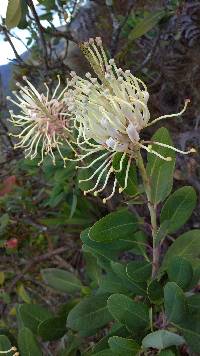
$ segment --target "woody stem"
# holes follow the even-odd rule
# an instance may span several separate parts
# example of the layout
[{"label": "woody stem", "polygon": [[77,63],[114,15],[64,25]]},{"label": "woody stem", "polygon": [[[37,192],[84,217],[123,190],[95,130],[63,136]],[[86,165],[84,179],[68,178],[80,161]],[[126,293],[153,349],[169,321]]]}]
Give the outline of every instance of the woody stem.
[{"label": "woody stem", "polygon": [[138,151],[137,158],[137,164],[143,181],[145,192],[147,196],[149,213],[150,213],[151,224],[152,234],[153,254],[152,263],[152,278],[155,278],[157,274],[159,267],[159,245],[158,247],[156,243],[157,225],[157,216],[156,212],[157,208],[156,204],[153,204],[152,199],[151,187],[149,179],[140,151]]}]

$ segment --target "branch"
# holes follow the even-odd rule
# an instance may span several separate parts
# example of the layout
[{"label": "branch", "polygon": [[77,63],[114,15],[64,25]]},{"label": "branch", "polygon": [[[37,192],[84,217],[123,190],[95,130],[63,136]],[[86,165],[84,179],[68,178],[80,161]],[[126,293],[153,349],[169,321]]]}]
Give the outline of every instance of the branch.
[{"label": "branch", "polygon": [[51,36],[56,37],[62,37],[66,39],[66,40],[70,40],[76,43],[76,42],[71,34],[69,30],[67,32],[55,30],[50,32],[50,30],[45,28],[45,27],[42,26],[42,28],[43,32],[44,32],[51,35]]},{"label": "branch", "polygon": [[143,62],[140,64],[135,68],[134,69],[135,72],[141,71],[143,67],[149,63],[152,59],[153,56],[155,55],[157,46],[158,46],[161,34],[159,30],[154,41],[151,49],[147,55],[146,56]]},{"label": "branch", "polygon": [[14,38],[21,42],[26,49],[29,50],[29,48],[23,40],[15,34],[14,34],[9,31],[8,30],[9,35]]},{"label": "branch", "polygon": [[48,57],[47,46],[43,30],[43,26],[41,25],[39,17],[35,9],[35,7],[32,0],[26,0],[27,5],[28,5],[31,10],[33,16],[38,28],[41,44],[43,51],[43,52],[44,61],[45,65],[47,71],[49,67],[48,62]]},{"label": "branch", "polygon": [[35,265],[40,263],[56,255],[58,255],[68,250],[69,248],[69,246],[63,246],[56,249],[39,256],[33,258],[28,264],[22,271],[21,273],[14,278],[10,286],[9,287],[7,292],[10,293],[18,282],[18,281],[22,279],[25,274]]},{"label": "branch", "polygon": [[[63,246],[56,249],[39,256],[36,257],[32,259],[22,271],[20,274],[16,275],[16,276],[12,281],[10,285],[7,290],[7,293],[11,293],[14,288],[19,281],[25,276],[25,274],[29,272],[29,271],[33,266],[38,264],[52,257],[63,253],[64,252],[69,250],[69,246]],[[1,314],[2,316],[5,311],[7,305],[3,305],[2,307]]]},{"label": "branch", "polygon": [[9,33],[6,27],[2,25],[0,25],[0,29],[3,33],[4,34],[6,39],[10,45],[13,51],[16,58],[16,60],[20,61],[18,62],[23,62],[22,58],[20,56],[15,48],[15,47],[9,35]]}]

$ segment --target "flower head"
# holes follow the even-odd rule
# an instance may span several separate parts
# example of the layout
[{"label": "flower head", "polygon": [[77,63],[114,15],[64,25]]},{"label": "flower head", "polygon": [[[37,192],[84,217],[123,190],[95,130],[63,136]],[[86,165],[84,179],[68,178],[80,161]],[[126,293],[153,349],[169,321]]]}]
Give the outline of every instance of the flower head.
[{"label": "flower head", "polygon": [[19,93],[15,93],[18,102],[10,98],[7,98],[21,109],[20,115],[15,114],[10,110],[11,117],[10,121],[17,127],[22,130],[17,134],[9,134],[21,140],[15,145],[15,148],[25,148],[25,157],[27,158],[34,159],[40,151],[41,155],[41,160],[38,165],[40,165],[44,159],[44,155],[50,155],[54,165],[55,161],[54,149],[56,149],[63,160],[65,165],[67,158],[63,156],[62,150],[65,142],[69,145],[69,136],[71,132],[69,125],[69,116],[64,98],[65,89],[60,94],[56,95],[60,87],[60,79],[58,76],[58,84],[51,98],[49,96],[49,89],[45,83],[45,85],[47,90],[46,95],[40,94],[32,84],[25,78],[24,79],[28,86],[21,87]]},{"label": "flower head", "polygon": [[[92,180],[96,175],[96,184],[84,193],[92,192],[96,195],[103,190],[106,186],[110,176],[114,170],[112,163],[114,157],[117,152],[122,152],[120,166],[118,172],[122,170],[124,159],[128,155],[128,161],[125,175],[124,186],[119,189],[120,194],[127,186],[131,160],[136,157],[137,151],[142,148],[166,161],[170,161],[172,157],[164,157],[152,149],[152,143],[162,146],[168,146],[158,142],[146,142],[141,140],[140,133],[144,128],[153,124],[159,120],[169,117],[173,117],[181,115],[185,110],[189,101],[187,100],[182,111],[176,114],[166,115],[160,117],[150,122],[150,114],[147,106],[149,95],[147,88],[143,81],[131,74],[129,70],[124,71],[116,66],[114,59],[108,60],[100,38],[96,38],[82,44],[81,48],[89,61],[98,78],[93,78],[90,73],[85,74],[87,79],[82,79],[72,72],[72,79],[69,84],[72,88],[66,95],[66,101],[69,109],[74,117],[75,126],[78,131],[77,144],[81,152],[77,160],[82,160],[92,155],[94,158],[88,166],[78,168],[88,168],[92,166],[102,159],[102,163],[90,177],[81,181],[87,181]],[[117,183],[117,179],[115,178],[111,194],[103,200],[105,202],[114,195]],[[100,182],[104,172],[107,172],[103,185],[99,189]],[[96,158],[96,152],[104,153]],[[169,146],[174,151],[183,152],[170,146]]]}]

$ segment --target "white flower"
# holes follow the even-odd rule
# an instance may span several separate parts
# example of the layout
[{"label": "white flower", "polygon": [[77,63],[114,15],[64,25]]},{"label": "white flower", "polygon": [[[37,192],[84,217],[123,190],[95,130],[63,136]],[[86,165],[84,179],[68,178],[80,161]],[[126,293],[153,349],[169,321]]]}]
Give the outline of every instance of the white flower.
[{"label": "white flower", "polygon": [[67,158],[63,156],[62,149],[66,143],[71,147],[69,140],[69,136],[71,132],[69,125],[70,120],[69,115],[67,112],[67,106],[64,99],[64,95],[66,88],[57,95],[60,87],[60,79],[58,75],[58,84],[51,98],[49,98],[49,89],[45,83],[45,85],[47,90],[46,95],[40,94],[32,84],[25,78],[24,79],[28,86],[21,87],[19,93],[15,93],[18,103],[9,97],[7,98],[21,109],[20,115],[15,114],[10,110],[11,117],[10,121],[17,127],[22,130],[17,134],[9,134],[21,140],[15,145],[15,148],[25,148],[25,157],[27,158],[34,159],[40,151],[41,159],[39,166],[44,159],[44,155],[50,155],[54,165],[55,161],[54,149],[56,149],[63,160],[65,165]]},{"label": "white flower", "polygon": [[[72,79],[69,85],[73,88],[66,93],[66,101],[69,110],[74,118],[74,126],[78,131],[77,144],[81,152],[85,151],[85,154],[80,154],[77,160],[82,160],[90,156],[94,155],[94,159],[88,166],[79,168],[87,168],[91,167],[102,158],[103,162],[90,178],[81,181],[87,181],[92,180],[96,175],[97,179],[93,188],[89,189],[84,193],[93,192],[95,196],[100,192],[104,190],[111,174],[114,170],[112,166],[113,158],[117,151],[123,153],[120,163],[120,171],[122,170],[123,162],[127,154],[129,157],[125,175],[124,187],[120,188],[119,192],[122,192],[127,186],[130,165],[138,150],[142,148],[166,161],[170,161],[172,157],[164,157],[152,149],[152,145],[147,144],[140,139],[140,134],[143,129],[162,119],[181,115],[185,110],[189,101],[190,100],[186,100],[185,105],[182,111],[176,114],[162,116],[150,122],[150,114],[147,106],[149,95],[146,85],[138,78],[131,74],[129,70],[124,71],[116,66],[114,59],[108,60],[102,45],[101,38],[92,39],[80,46],[100,80],[92,77],[90,73],[86,74],[87,79],[82,79],[72,72]],[[114,194],[116,189],[117,179],[115,178],[111,194],[102,201],[107,202]],[[104,172],[107,172],[103,186],[97,189]],[[183,152],[172,147],[158,142],[153,142],[160,146],[168,147],[178,152]],[[96,157],[96,152],[103,152],[101,156]],[[188,152],[195,151],[193,149]]]}]

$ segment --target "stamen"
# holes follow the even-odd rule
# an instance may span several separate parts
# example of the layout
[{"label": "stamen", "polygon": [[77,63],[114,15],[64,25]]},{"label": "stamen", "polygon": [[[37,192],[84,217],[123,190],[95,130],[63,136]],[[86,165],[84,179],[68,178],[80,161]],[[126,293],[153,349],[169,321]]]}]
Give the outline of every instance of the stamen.
[{"label": "stamen", "polygon": [[95,150],[93,150],[84,155],[79,155],[77,152],[76,155],[77,156],[80,158],[74,159],[67,158],[67,160],[75,162],[77,161],[77,162],[82,160],[91,155],[98,152],[99,151],[104,149],[102,147],[101,149],[99,148]]},{"label": "stamen", "polygon": [[117,180],[116,178],[115,178],[113,186],[112,193],[107,197],[103,199],[103,202],[104,204],[114,196],[116,188]]},{"label": "stamen", "polygon": [[138,142],[138,145],[144,149],[148,152],[153,154],[166,161],[172,161],[172,157],[165,157],[160,154],[157,152],[153,150],[152,151],[152,146],[147,147]]},{"label": "stamen", "polygon": [[54,98],[60,86],[60,77],[61,76],[57,75],[58,81],[58,83],[56,87],[52,96],[52,100]]},{"label": "stamen", "polygon": [[115,173],[120,172],[122,171],[123,163],[124,159],[126,155],[126,152],[124,152],[120,160],[120,168],[118,170],[113,167],[114,172],[117,172]]},{"label": "stamen", "polygon": [[98,169],[95,170],[95,171],[89,178],[85,179],[79,180],[79,183],[88,181],[92,180],[95,175],[100,171],[110,158],[109,156],[98,168]]},{"label": "stamen", "polygon": [[101,46],[102,45],[102,41],[101,37],[96,37],[95,39],[98,46]]},{"label": "stamen", "polygon": [[13,352],[17,351],[17,348],[14,346],[9,349],[10,350],[4,351],[0,351],[0,354],[6,354],[10,352],[15,351]]},{"label": "stamen", "polygon": [[126,172],[125,178],[124,187],[120,187],[119,189],[119,193],[123,193],[121,192],[127,188],[128,180],[129,173],[131,161],[132,159],[132,157],[130,157],[128,161]]},{"label": "stamen", "polygon": [[46,87],[47,93],[46,91],[47,102],[49,98],[49,88],[45,82],[44,85]]},{"label": "stamen", "polygon": [[25,157],[31,157],[31,159],[35,158],[37,154],[39,142],[42,141],[42,148],[41,152],[42,158],[39,164],[43,161],[43,155],[50,155],[55,165],[55,156],[52,149],[56,148],[63,159],[65,164],[66,159],[61,152],[61,148],[65,142],[75,151],[69,142],[68,139],[72,133],[70,120],[68,119],[69,113],[64,113],[67,107],[65,99],[61,98],[66,90],[66,88],[63,89],[58,98],[56,98],[57,93],[61,83],[59,75],[58,77],[58,83],[51,98],[49,100],[49,89],[46,83],[44,83],[47,91],[45,96],[44,94],[40,94],[28,80],[24,78],[27,84],[27,86],[21,88],[20,92],[16,96],[19,102],[15,102],[14,100],[9,98],[16,105],[21,109],[21,115],[14,115],[12,111],[10,112],[11,116],[10,121],[16,126],[21,128],[21,132],[18,134],[11,133],[11,136],[21,139],[15,146],[15,148],[25,147]]},{"label": "stamen", "polygon": [[172,114],[160,116],[160,117],[152,121],[148,124],[147,123],[146,127],[150,126],[163,119],[167,118],[171,118],[180,116],[185,112],[187,107],[190,102],[190,99],[186,99],[185,102],[183,109],[179,112],[175,114]]},{"label": "stamen", "polygon": [[110,176],[113,171],[113,167],[111,167],[108,172],[103,185],[101,189],[100,187],[100,189],[95,191],[94,194],[96,197],[98,193],[104,190],[107,184],[108,180]]},{"label": "stamen", "polygon": [[[192,148],[187,151],[183,151],[174,147],[173,146],[158,142],[154,141],[151,141],[151,143],[159,146],[168,148],[176,152],[187,155],[188,154],[192,153],[196,153],[196,149],[194,148]],[[142,142],[145,143],[145,142],[146,141]]]},{"label": "stamen", "polygon": [[[85,195],[90,192],[94,191],[98,186],[99,183],[102,176],[106,170],[110,165],[112,163],[111,159],[108,163],[103,169],[98,177],[97,181],[96,182],[95,186],[90,189],[86,191],[84,191],[84,195]],[[94,193],[94,196],[97,196],[96,190]]]},{"label": "stamen", "polygon": [[77,169],[80,169],[78,168],[83,169],[87,169],[93,166],[96,162],[100,160],[104,157],[110,153],[107,152],[102,155],[98,157],[89,164],[90,165],[84,166],[76,166]]}]

